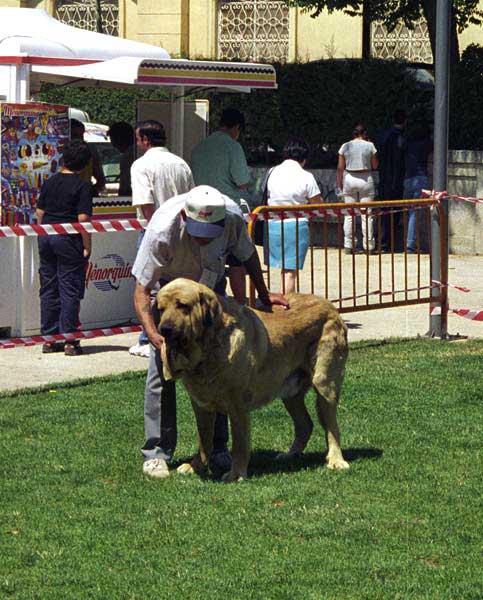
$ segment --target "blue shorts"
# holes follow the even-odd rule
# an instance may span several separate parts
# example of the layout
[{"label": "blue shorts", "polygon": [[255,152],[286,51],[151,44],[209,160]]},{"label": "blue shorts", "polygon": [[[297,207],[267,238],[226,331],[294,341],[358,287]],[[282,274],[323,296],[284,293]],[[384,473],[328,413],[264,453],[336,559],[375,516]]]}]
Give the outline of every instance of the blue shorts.
[{"label": "blue shorts", "polygon": [[[309,223],[307,219],[289,219],[283,221],[283,237],[284,241],[283,248],[284,252],[282,258],[282,220],[270,221],[268,223],[269,240],[268,249],[266,242],[264,249],[264,262],[271,267],[276,267],[290,270],[303,269],[304,263],[309,245]],[[298,263],[297,260],[297,222],[298,224]]]}]

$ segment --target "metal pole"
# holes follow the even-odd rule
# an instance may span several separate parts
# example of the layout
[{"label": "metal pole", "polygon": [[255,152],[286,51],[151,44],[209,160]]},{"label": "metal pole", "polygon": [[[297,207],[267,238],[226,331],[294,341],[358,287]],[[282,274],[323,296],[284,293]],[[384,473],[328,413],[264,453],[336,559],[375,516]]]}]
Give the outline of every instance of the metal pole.
[{"label": "metal pole", "polygon": [[[435,82],[434,115],[434,148],[433,189],[437,192],[447,191],[448,131],[449,83],[450,53],[450,34],[451,0],[437,0],[436,31]],[[443,199],[443,207],[446,217],[441,223],[437,211],[433,209],[431,213],[432,248],[431,257],[432,278],[445,284],[447,280],[448,248],[448,231],[447,227],[448,205],[448,199]],[[447,305],[446,300],[440,304],[435,302],[434,306],[441,306],[441,315],[430,315],[430,323],[429,336],[443,338],[447,335]],[[432,295],[446,297],[439,289],[433,289]],[[441,248],[444,248],[445,257],[441,255]],[[443,236],[445,243],[440,244]]]},{"label": "metal pole", "polygon": [[171,92],[171,110],[170,133],[170,138],[168,141],[168,145],[171,151],[184,159],[184,90],[184,86],[176,86]]}]

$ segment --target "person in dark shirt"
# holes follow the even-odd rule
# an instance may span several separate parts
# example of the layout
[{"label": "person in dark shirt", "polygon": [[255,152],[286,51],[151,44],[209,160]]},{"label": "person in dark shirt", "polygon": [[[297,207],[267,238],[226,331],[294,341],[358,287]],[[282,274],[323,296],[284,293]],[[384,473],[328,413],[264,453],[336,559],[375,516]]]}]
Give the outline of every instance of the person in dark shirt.
[{"label": "person in dark shirt", "polygon": [[[84,295],[85,285],[85,268],[91,249],[90,233],[82,232],[82,234],[42,236],[38,237],[40,287],[41,331],[42,335],[73,332],[78,330],[80,302]],[[37,220],[39,224],[48,224],[90,221],[92,213],[92,186],[78,175],[91,160],[91,154],[87,144],[82,141],[74,141],[64,147],[62,167],[59,172],[43,184],[36,209]],[[42,353],[58,352],[64,349],[66,355],[78,355],[82,353],[79,341],[64,344],[56,342],[44,343]]]},{"label": "person in dark shirt", "polygon": [[[79,173],[80,177],[91,184],[93,196],[99,196],[104,189],[106,182],[101,160],[94,144],[89,147],[91,158]],[[70,119],[71,141],[84,141],[85,127],[84,123],[75,119]],[[94,177],[95,183],[91,182]]]},{"label": "person in dark shirt", "polygon": [[[379,142],[379,200],[401,200],[403,196],[405,169],[406,136],[405,131],[407,123],[407,116],[404,110],[398,109],[393,116],[393,126],[384,132]],[[381,216],[381,231],[377,233],[380,237],[381,249],[387,252],[391,243],[390,220],[390,214]],[[399,245],[400,232],[399,227],[394,231],[395,245]],[[394,224],[396,229],[396,221],[400,220],[401,213],[394,213]]]},{"label": "person in dark shirt", "polygon": [[108,132],[111,142],[114,147],[120,154],[120,172],[118,196],[132,196],[130,170],[135,157],[134,146],[135,137],[133,128],[128,122],[116,122],[111,125]]},{"label": "person in dark shirt", "polygon": [[[416,123],[409,133],[407,143],[405,161],[404,199],[416,199],[421,198],[423,189],[429,189],[428,164],[428,159],[433,150],[433,145],[430,134],[430,129],[426,123]],[[417,211],[413,210],[408,213],[407,241],[406,242],[407,252],[414,253],[418,251],[417,230]]]}]

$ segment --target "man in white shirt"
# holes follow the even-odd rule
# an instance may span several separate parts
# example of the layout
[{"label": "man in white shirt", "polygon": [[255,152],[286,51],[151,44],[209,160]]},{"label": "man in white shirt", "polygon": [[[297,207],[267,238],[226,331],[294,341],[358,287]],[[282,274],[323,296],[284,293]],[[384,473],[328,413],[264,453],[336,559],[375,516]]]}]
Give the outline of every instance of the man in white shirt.
[{"label": "man in white shirt", "polygon": [[[194,185],[192,174],[189,166],[183,159],[168,151],[166,147],[166,134],[162,124],[154,120],[138,122],[135,132],[137,148],[143,155],[132,164],[131,169],[132,203],[137,209],[137,218],[149,221],[157,208],[170,198],[188,192]],[[140,334],[138,344],[130,348],[129,352],[134,355],[148,357],[150,352],[147,337],[144,331]],[[141,242],[143,233],[139,237],[138,247]]]},{"label": "man in white shirt", "polygon": [[[157,210],[150,221],[133,267],[132,272],[137,281],[134,298],[137,315],[155,350],[151,353],[146,383],[144,420],[146,441],[141,451],[144,457],[143,472],[152,477],[166,477],[169,473],[167,462],[172,458],[177,442],[175,382],[164,380],[160,351],[164,341],[157,329],[151,307],[150,293],[157,284],[163,285],[178,277],[186,277],[203,283],[220,294],[224,294],[226,284],[224,272],[226,255],[231,253],[242,263],[253,282],[263,305],[278,304],[289,308],[283,295],[270,293],[265,284],[256,250],[249,236],[240,211],[235,203],[210,186],[198,186],[186,194],[172,198]],[[226,416],[218,414],[215,422],[214,449],[211,466],[220,471],[229,469],[231,460],[226,448],[228,437],[228,429]]]}]

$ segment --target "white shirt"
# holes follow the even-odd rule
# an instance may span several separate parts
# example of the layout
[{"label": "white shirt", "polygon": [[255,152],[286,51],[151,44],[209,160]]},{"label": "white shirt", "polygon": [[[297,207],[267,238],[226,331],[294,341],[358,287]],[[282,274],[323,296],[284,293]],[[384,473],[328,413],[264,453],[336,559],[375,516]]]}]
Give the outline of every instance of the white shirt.
[{"label": "white shirt", "polygon": [[132,269],[133,274],[139,284],[153,289],[160,279],[170,281],[178,277],[184,277],[197,281],[201,281],[212,288],[223,278],[225,271],[225,258],[227,254],[232,254],[243,263],[254,253],[254,245],[247,232],[247,228],[239,208],[232,200],[225,196],[226,210],[224,232],[205,246],[201,246],[188,235],[185,228],[185,222],[180,213],[185,204],[186,194],[182,194],[167,201],[154,213],[148,225]]},{"label": "white shirt", "polygon": [[268,201],[268,206],[283,205],[294,205],[307,204],[309,199],[320,194],[320,190],[314,177],[310,172],[304,170],[302,166],[296,161],[291,159],[287,159],[272,170],[267,181]]},{"label": "white shirt", "polygon": [[362,139],[356,139],[343,144],[339,150],[340,155],[344,156],[346,164],[346,170],[351,171],[357,171],[372,170],[371,157],[376,154],[377,151],[373,143]]},{"label": "white shirt", "polygon": [[188,192],[194,185],[192,174],[188,164],[180,157],[170,152],[164,147],[154,147],[147,150],[145,154],[138,159],[131,165],[132,204],[137,207],[138,218],[144,218],[140,206],[150,204],[157,208],[167,200],[177,195]]}]

